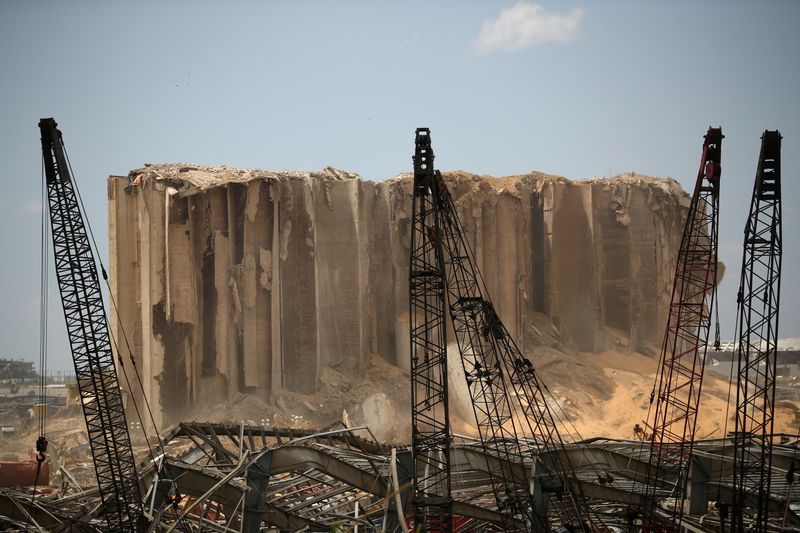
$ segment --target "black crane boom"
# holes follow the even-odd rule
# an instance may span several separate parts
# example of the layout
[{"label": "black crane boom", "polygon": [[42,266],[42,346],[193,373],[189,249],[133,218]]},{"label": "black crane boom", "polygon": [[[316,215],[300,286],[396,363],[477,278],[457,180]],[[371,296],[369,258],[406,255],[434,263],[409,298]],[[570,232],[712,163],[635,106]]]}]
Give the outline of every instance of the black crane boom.
[{"label": "black crane boom", "polygon": [[518,423],[506,383],[507,379],[501,353],[498,352],[486,310],[489,303],[484,297],[476,268],[463,242],[463,235],[457,222],[450,195],[440,175],[436,173],[439,203],[440,223],[437,234],[444,243],[448,302],[449,310],[482,446],[487,456],[496,456],[499,460],[489,472],[491,484],[506,531],[531,530],[544,532],[549,530],[545,509],[537,512],[529,487],[529,480],[524,470],[519,467],[531,453],[519,440]]},{"label": "black crane boom", "polygon": [[[502,460],[500,466],[534,455],[555,458],[551,464],[536,464],[532,481],[519,475],[518,470],[501,468],[497,473],[503,489],[499,496],[507,502],[509,509],[516,509],[518,519],[528,519],[534,531],[549,531],[548,510],[541,489],[541,480],[546,479],[551,491],[557,491],[560,495],[552,501],[561,523],[578,529],[592,521],[586,502],[577,485],[569,480],[575,477],[574,470],[563,452],[564,445],[533,364],[522,354],[491,303],[446,185],[437,171],[437,185],[439,190],[441,233],[444,244],[449,307],[479,430]],[[526,431],[533,439],[536,450],[531,450],[517,438]],[[518,407],[524,416],[514,414]]]},{"label": "black crane boom", "polygon": [[137,521],[142,517],[141,497],[120,387],[118,382],[96,265],[76,192],[65,153],[61,134],[54,119],[46,118],[39,122],[53,244],[56,276],[60,292],[69,340],[99,488],[102,497],[103,513],[110,531],[137,531]]},{"label": "black crane boom", "polygon": [[413,490],[414,522],[415,528],[427,531],[446,532],[452,529],[452,504],[450,466],[450,431],[448,401],[444,269],[441,239],[436,238],[435,229],[439,226],[438,193],[434,181],[433,163],[434,157],[428,132],[418,132],[414,160],[414,173],[410,269],[409,273],[412,406],[412,454],[415,462]]},{"label": "black crane boom", "polygon": [[[506,531],[550,531],[548,504],[543,485],[552,493],[557,493],[555,509],[562,524],[576,530],[585,528],[591,521],[585,499],[573,483],[574,473],[563,451],[563,443],[533,365],[521,353],[494,310],[459,220],[449,191],[439,172],[434,170],[429,129],[417,128],[416,135],[411,281],[412,323],[412,368],[420,368],[419,353],[426,353],[425,368],[431,368],[432,361],[439,361],[441,373],[427,374],[424,380],[412,369],[415,390],[424,385],[429,394],[413,399],[415,443],[419,434],[418,423],[426,420],[419,405],[434,406],[436,402],[421,403],[419,399],[434,396],[446,409],[438,411],[446,416],[447,395],[444,307],[449,311],[484,453],[496,459],[487,466],[491,487]],[[555,457],[551,464],[535,463],[529,476],[525,464],[533,455]],[[421,468],[433,473],[433,467],[445,468],[444,454],[438,463],[417,462],[417,478]],[[523,424],[527,425],[537,451],[531,448],[528,440],[521,439]],[[447,440],[443,433],[449,429],[445,420],[440,425],[439,444]],[[426,287],[427,299],[420,299],[419,287]],[[422,246],[428,246],[427,255],[422,253]]]},{"label": "black crane boom", "polygon": [[[781,170],[780,159],[781,137],[779,131],[765,131],[762,137],[762,144],[748,219],[745,227],[743,258],[738,301],[738,364],[734,467],[733,532],[742,532],[750,528],[754,531],[767,531],[773,432],[782,242],[781,213]],[[748,498],[754,498],[757,503],[751,520],[746,519],[744,508]]]}]

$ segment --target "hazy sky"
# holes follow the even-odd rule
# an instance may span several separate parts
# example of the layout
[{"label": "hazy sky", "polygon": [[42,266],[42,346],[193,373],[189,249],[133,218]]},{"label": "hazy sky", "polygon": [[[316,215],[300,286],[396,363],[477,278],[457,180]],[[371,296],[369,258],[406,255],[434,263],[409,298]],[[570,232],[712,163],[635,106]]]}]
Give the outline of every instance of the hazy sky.
[{"label": "hazy sky", "polygon": [[[539,170],[575,178],[613,175],[628,171],[675,178],[691,189],[697,172],[703,135],[709,125],[723,127],[720,255],[729,270],[719,292],[723,337],[732,337],[742,238],[763,129],[779,129],[783,135],[784,260],[780,336],[800,337],[798,221],[798,166],[800,155],[800,1],[648,2],[516,2],[501,1],[379,2],[68,2],[4,0],[0,5],[0,240],[4,253],[0,268],[0,356],[38,359],[41,160],[37,119],[52,116],[58,121],[104,257],[107,253],[106,177],[152,162],[188,162],[262,168],[315,170],[331,164],[377,181],[410,169],[415,126],[430,126],[439,168],[502,175]],[[71,368],[59,299],[51,290],[50,368]]]}]

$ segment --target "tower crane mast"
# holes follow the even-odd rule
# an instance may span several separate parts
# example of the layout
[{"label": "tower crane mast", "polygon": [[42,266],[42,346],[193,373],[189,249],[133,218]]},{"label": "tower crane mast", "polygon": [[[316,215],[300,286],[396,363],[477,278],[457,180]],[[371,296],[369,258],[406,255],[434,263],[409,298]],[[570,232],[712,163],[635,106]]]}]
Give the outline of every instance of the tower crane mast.
[{"label": "tower crane mast", "polygon": [[96,264],[81,211],[81,204],[71,174],[60,132],[54,119],[45,117],[39,123],[56,273],[76,376],[100,493],[104,516],[110,531],[135,532],[142,517],[141,496],[120,386],[117,377]]}]

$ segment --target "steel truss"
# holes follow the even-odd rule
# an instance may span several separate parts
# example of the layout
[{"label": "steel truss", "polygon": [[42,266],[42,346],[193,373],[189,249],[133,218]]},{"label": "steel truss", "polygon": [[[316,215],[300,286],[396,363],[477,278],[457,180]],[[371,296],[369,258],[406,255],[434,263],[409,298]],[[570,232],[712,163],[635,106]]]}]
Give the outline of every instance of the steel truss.
[{"label": "steel truss", "polygon": [[489,471],[490,482],[507,531],[525,530],[521,526],[541,531],[549,530],[545,512],[537,513],[525,472],[512,467],[529,454],[529,450],[522,448],[512,405],[505,382],[502,354],[497,351],[487,313],[487,305],[491,305],[483,299],[475,266],[462,243],[463,237],[457,227],[450,195],[437,172],[437,185],[440,195],[441,225],[438,230],[446,250],[446,263],[448,304],[464,372],[482,445],[486,454],[495,453],[499,459]]},{"label": "steel truss", "polygon": [[136,531],[137,521],[142,514],[140,491],[122,398],[115,367],[96,265],[83,219],[79,202],[66,158],[61,133],[52,117],[40,121],[42,147],[54,252],[55,268],[78,385],[99,487],[102,498],[103,513],[110,531]]},{"label": "steel truss", "polygon": [[[734,471],[735,500],[733,504],[733,531],[742,532],[748,530],[762,532],[767,530],[768,507],[773,444],[772,439],[774,410],[782,238],[781,221],[781,173],[780,158],[781,136],[778,131],[765,131],[762,137],[761,149],[748,220],[745,227],[743,260],[738,298],[738,363]],[[754,499],[758,505],[750,505],[752,516],[748,518],[745,511],[747,498]]]},{"label": "steel truss", "polygon": [[[521,446],[517,426],[526,427],[539,452],[563,449],[563,443],[533,364],[523,356],[486,295],[487,291],[476,265],[447,188],[437,172],[441,199],[442,236],[444,240],[449,304],[465,374],[472,397],[478,427],[486,438],[496,446],[504,464],[516,461],[518,457],[531,455],[531,449]],[[579,529],[591,521],[582,494],[571,486],[568,477],[574,478],[571,465],[563,454],[553,454],[559,460],[551,464],[536,463],[536,477],[547,473],[549,479],[557,480],[558,485],[547,487],[548,491],[560,494],[554,502],[560,521]],[[521,513],[529,512],[533,529],[545,531],[549,528],[546,506],[540,497],[531,500],[528,481],[504,470],[497,476],[502,480],[509,511],[516,505]],[[516,404],[507,393],[513,389],[524,417],[514,417]],[[534,478],[534,497],[543,489]],[[515,492],[508,490],[509,485],[516,488]]]},{"label": "steel truss", "polygon": [[[549,531],[547,502],[543,492],[556,493],[560,502],[553,505],[561,522],[580,529],[591,521],[583,495],[567,479],[575,475],[565,454],[548,454],[555,460],[547,462],[537,461],[534,467],[534,477],[514,466],[535,453],[563,449],[563,443],[532,364],[522,355],[491,304],[455,210],[451,196],[438,171],[434,171],[431,158],[425,169],[427,183],[421,191],[417,177],[420,170],[415,163],[415,208],[419,192],[428,195],[428,203],[421,204],[434,211],[427,225],[422,225],[416,213],[414,235],[424,232],[433,241],[432,246],[442,246],[440,264],[434,269],[438,276],[444,270],[448,306],[470,395],[484,453],[499,458],[488,466],[489,480],[506,530]],[[417,130],[417,150],[422,142],[429,150],[430,134],[426,127]],[[535,451],[529,442],[520,440],[522,423],[526,425],[533,438]],[[508,393],[512,388],[518,399],[522,417],[515,411],[516,404]],[[427,325],[425,332],[438,327],[441,321]],[[548,478],[549,486],[544,490],[540,479]]]},{"label": "steel truss", "polygon": [[434,183],[433,154],[428,129],[417,129],[415,149],[410,270],[409,274],[410,298],[411,380],[412,410],[412,450],[415,467],[413,477],[414,528],[422,527],[424,531],[450,531],[452,527],[452,509],[450,449],[451,438],[448,402],[446,325],[445,318],[445,280],[441,238],[436,234],[440,226],[438,213],[439,193]]},{"label": "steel truss", "polygon": [[[263,524],[285,531],[326,531],[336,528],[355,529],[363,532],[396,531],[401,527],[395,510],[388,507],[394,496],[391,449],[368,438],[367,428],[305,430],[236,424],[187,422],[163,433],[166,455],[139,465],[140,482],[144,487],[154,482],[153,471],[162,463],[181,483],[182,504],[176,509],[162,498],[170,484],[157,480],[156,499],[145,498],[152,510],[154,531],[167,531],[174,525],[187,531],[249,531]],[[636,475],[646,467],[648,459],[639,442],[600,438],[579,444],[571,444],[556,454],[568,454],[584,493],[591,498],[592,512],[602,513],[605,525],[625,528],[629,517],[625,505],[641,505],[643,495]],[[0,488],[0,528],[12,526],[37,530],[103,532],[97,503],[99,498],[97,489],[82,490],[76,483],[68,483],[55,498],[31,498],[30,492]],[[488,469],[499,460],[495,453],[485,454],[480,440],[455,436],[451,449],[452,458],[454,533],[505,531],[489,483]],[[800,519],[793,510],[800,502],[800,494],[789,492],[785,474],[797,454],[797,441],[775,445],[772,467],[771,530],[779,530],[787,500],[778,494],[790,494],[791,508],[786,511],[788,528],[800,529]],[[693,452],[707,460],[710,471],[720,474],[721,499],[732,501],[732,447],[728,439],[712,439],[697,442]],[[692,526],[694,531],[718,531],[715,515],[685,516],[683,524]],[[410,468],[405,469],[405,447],[401,445],[396,459],[403,502],[409,492]],[[669,497],[677,478],[669,475],[661,478],[657,496]],[[553,462],[550,452],[531,457],[513,467],[527,472],[534,461]],[[599,479],[597,465],[603,465],[604,479]],[[195,510],[178,518],[192,504]],[[354,513],[356,500],[360,512]],[[537,445],[525,442],[533,450]],[[789,440],[796,435],[782,435]]]},{"label": "steel truss", "polygon": [[654,530],[660,521],[655,515],[656,485],[665,468],[677,470],[679,475],[674,495],[678,505],[671,519],[673,526],[679,524],[683,513],[683,503],[696,426],[703,375],[706,348],[710,327],[717,271],[719,189],[721,170],[720,164],[722,133],[720,128],[709,128],[704,141],[701,162],[680,246],[666,330],[661,352],[649,465],[646,483],[645,527]]}]

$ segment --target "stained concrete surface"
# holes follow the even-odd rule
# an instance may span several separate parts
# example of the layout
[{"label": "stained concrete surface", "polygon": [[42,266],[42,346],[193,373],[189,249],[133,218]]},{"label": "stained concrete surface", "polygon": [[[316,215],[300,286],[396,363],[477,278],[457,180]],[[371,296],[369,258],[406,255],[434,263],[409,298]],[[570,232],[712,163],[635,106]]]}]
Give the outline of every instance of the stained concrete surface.
[{"label": "stained concrete surface", "polygon": [[[111,323],[117,335],[123,325],[145,378],[145,390],[161,422],[175,421],[198,404],[226,401],[246,392],[268,401],[280,390],[311,394],[319,388],[320,368],[348,361],[360,369],[367,354],[377,354],[401,368],[407,368],[408,280],[411,199],[409,174],[378,182],[365,181],[351,173],[329,168],[319,172],[277,172],[179,164],[149,165],[108,180],[111,281],[121,315]],[[663,333],[680,234],[689,199],[677,182],[630,174],[610,178],[573,181],[541,173],[495,178],[459,171],[443,173],[490,294],[504,323],[526,352],[524,333],[537,315],[548,315],[558,340],[564,348],[596,353],[609,349],[652,353]]]}]

